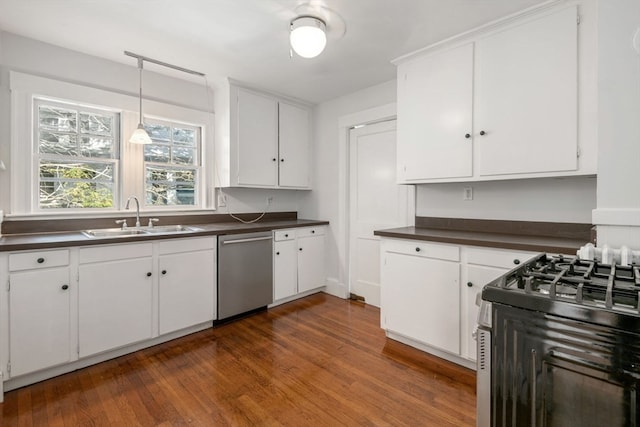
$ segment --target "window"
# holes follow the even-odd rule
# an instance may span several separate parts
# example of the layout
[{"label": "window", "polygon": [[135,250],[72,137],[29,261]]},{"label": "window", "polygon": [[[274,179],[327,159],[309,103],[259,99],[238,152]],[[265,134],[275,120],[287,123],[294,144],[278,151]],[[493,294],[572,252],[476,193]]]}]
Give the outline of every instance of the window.
[{"label": "window", "polygon": [[200,167],[201,128],[182,124],[153,121],[146,119],[145,128],[154,143],[144,146],[145,176],[145,205],[149,207],[185,205],[189,206],[198,205],[199,198],[197,192]]},{"label": "window", "polygon": [[118,199],[117,184],[119,133],[119,114],[109,111],[40,99],[34,101],[35,113],[35,133],[37,166],[37,209],[48,210],[59,209],[114,208]]}]

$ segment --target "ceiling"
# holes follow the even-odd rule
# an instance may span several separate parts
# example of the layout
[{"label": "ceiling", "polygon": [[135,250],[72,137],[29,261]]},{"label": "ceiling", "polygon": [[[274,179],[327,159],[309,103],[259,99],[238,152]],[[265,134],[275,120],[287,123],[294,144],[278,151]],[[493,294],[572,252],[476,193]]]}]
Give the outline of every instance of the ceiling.
[{"label": "ceiling", "polygon": [[[96,56],[136,66],[136,59],[123,55],[124,50],[206,73],[208,76],[229,77],[263,89],[317,103],[393,79],[396,71],[390,60],[438,41],[536,4],[543,0],[216,0],[0,0],[0,29]],[[311,13],[327,20],[328,43],[324,52],[315,59],[290,58],[288,35],[290,21],[297,16]],[[167,69],[158,66],[154,71],[170,74]]]}]

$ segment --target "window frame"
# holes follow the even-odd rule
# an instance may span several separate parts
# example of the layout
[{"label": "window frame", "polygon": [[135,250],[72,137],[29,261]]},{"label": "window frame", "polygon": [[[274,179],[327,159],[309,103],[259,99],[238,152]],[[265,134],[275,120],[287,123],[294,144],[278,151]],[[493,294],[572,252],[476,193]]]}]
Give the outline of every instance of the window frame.
[{"label": "window frame", "polygon": [[[57,100],[46,97],[34,97],[32,105],[33,123],[32,153],[33,157],[33,172],[31,184],[33,200],[31,202],[31,211],[40,214],[52,212],[65,212],[76,213],[89,211],[94,212],[107,212],[117,210],[121,199],[120,190],[120,182],[122,178],[120,174],[120,166],[123,161],[121,154],[121,147],[122,133],[120,124],[121,120],[121,112],[116,110]],[[114,156],[108,159],[104,158],[95,158],[80,156],[70,156],[40,153],[40,141],[38,137],[40,135],[39,112],[39,105],[45,105],[75,110],[79,116],[83,111],[94,112],[111,115],[114,120],[113,127],[115,131],[113,135],[114,139]],[[70,161],[75,159],[79,162],[106,164],[112,165],[113,171],[113,188],[112,207],[102,208],[83,207],[79,208],[62,208],[54,209],[41,207],[40,202],[40,161],[44,159],[49,160]],[[82,133],[76,129],[76,133],[79,137]]]},{"label": "window frame", "polygon": [[[129,212],[124,210],[124,204],[130,195],[144,197],[144,162],[142,145],[128,143],[128,136],[136,129],[139,119],[139,100],[137,96],[128,95],[116,90],[107,90],[9,70],[11,129],[11,155],[8,170],[11,182],[1,187],[9,191],[10,211],[4,213],[14,217],[115,217]],[[34,98],[44,98],[64,103],[85,105],[99,109],[120,112],[120,161],[117,172],[120,179],[118,189],[120,196],[114,208],[46,209],[35,209],[34,200],[38,200],[33,179],[37,164],[34,160],[33,150],[35,134],[34,129]],[[145,100],[145,119],[160,120],[201,127],[201,168],[198,186],[200,201],[199,206],[181,205],[160,208],[154,207],[140,207],[147,214],[184,211],[193,213],[214,211],[215,166],[213,136],[214,116],[212,112],[173,103],[169,101]]]}]

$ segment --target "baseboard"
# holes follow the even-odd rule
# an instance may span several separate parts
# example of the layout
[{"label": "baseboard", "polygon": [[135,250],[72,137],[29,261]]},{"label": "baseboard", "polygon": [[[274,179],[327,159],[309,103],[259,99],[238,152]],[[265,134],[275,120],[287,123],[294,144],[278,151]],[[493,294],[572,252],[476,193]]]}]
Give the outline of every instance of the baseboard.
[{"label": "baseboard", "polygon": [[334,278],[327,278],[326,283],[326,287],[324,292],[337,297],[344,299],[349,299],[349,292],[348,287],[344,284],[340,283],[338,279]]}]

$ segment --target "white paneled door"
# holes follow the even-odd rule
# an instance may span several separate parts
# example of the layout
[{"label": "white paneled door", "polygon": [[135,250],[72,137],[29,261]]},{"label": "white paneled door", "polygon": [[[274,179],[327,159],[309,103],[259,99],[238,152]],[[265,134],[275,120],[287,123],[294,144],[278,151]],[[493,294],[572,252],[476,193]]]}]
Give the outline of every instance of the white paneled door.
[{"label": "white paneled door", "polygon": [[349,138],[350,202],[350,223],[349,260],[350,292],[365,298],[365,303],[380,306],[380,255],[379,238],[373,234],[373,230],[405,226],[412,223],[413,211],[413,187],[396,184],[396,121],[392,120],[368,125],[351,130]]}]

